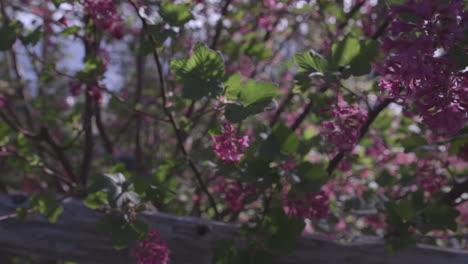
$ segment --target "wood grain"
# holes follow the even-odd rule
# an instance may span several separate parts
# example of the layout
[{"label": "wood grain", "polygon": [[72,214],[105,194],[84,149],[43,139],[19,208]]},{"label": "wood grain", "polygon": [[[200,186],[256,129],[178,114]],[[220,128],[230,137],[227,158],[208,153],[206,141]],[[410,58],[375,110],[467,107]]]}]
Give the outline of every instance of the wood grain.
[{"label": "wood grain", "polygon": [[[118,251],[113,249],[108,238],[100,233],[96,227],[96,223],[103,214],[86,208],[79,200],[65,200],[63,204],[64,212],[55,224],[51,224],[43,217],[39,215],[32,216],[25,220],[11,218],[0,222],[0,251],[37,256],[41,258],[74,261],[80,264],[120,264],[135,263],[127,250]],[[435,247],[419,245],[394,256],[389,256],[382,242],[377,239],[373,239],[346,245],[336,243],[314,236],[306,235],[298,241],[296,249],[290,256],[277,256],[275,264],[430,264],[468,264],[468,251],[443,249]],[[230,224],[189,217],[158,213],[156,214],[145,214],[151,228],[156,229],[168,243],[171,253],[171,264],[211,264],[212,247],[222,239],[234,239],[241,248],[248,244],[238,239],[237,232],[237,226]],[[20,199],[0,194],[0,216],[11,214],[15,212],[15,208],[21,205]]]}]

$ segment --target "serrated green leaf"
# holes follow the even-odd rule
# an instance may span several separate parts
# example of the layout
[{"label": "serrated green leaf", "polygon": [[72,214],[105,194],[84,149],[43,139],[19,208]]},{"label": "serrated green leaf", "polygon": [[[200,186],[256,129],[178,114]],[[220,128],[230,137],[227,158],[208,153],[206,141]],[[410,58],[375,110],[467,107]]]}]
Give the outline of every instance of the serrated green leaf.
[{"label": "serrated green leaf", "polygon": [[338,66],[344,66],[348,65],[360,54],[361,48],[359,40],[353,37],[347,36],[343,40],[332,46],[332,53],[331,58],[333,65]]},{"label": "serrated green leaf", "polygon": [[188,59],[171,60],[171,71],[181,80],[183,85],[182,90],[182,96],[191,99],[199,99],[205,97],[213,97],[221,94],[224,88],[223,85],[222,80],[224,76],[224,61],[221,53],[213,51],[201,43],[195,45],[193,56]]},{"label": "serrated green leaf", "polygon": [[262,151],[267,155],[275,155],[279,154],[290,155],[295,154],[298,148],[299,144],[299,136],[289,128],[282,123],[280,123],[274,127],[272,133],[262,146]]},{"label": "serrated green leaf", "polygon": [[266,244],[269,249],[278,250],[286,253],[292,251],[294,248],[295,241],[300,237],[305,226],[304,220],[298,218],[294,216],[285,214],[283,208],[271,208],[270,211],[266,217],[263,228],[270,234],[267,239]]},{"label": "serrated green leaf", "polygon": [[190,5],[188,4],[176,4],[169,1],[165,1],[161,4],[159,12],[160,15],[167,24],[168,22],[171,26],[175,26],[179,27],[182,26],[193,18],[193,16],[191,12],[190,11]]},{"label": "serrated green leaf", "polygon": [[292,186],[294,190],[302,192],[317,192],[321,190],[322,185],[326,183],[328,179],[328,174],[323,164],[315,164],[308,162],[302,162],[295,167],[294,172],[299,178],[301,181]]},{"label": "serrated green leaf", "polygon": [[99,191],[101,192],[92,193],[88,194],[83,202],[88,208],[93,209],[97,209],[101,207],[107,200],[107,193],[103,191]]},{"label": "serrated green leaf", "polygon": [[47,217],[50,222],[55,223],[60,215],[63,211],[61,204],[57,200],[54,193],[50,191],[43,191],[42,193],[36,194],[31,197],[31,203],[30,205],[32,209],[38,211],[46,217]]},{"label": "serrated green leaf", "polygon": [[242,89],[240,93],[239,100],[245,108],[253,104],[267,99],[271,99],[276,96],[278,91],[278,87],[272,83],[268,82],[257,82],[253,80],[248,80],[245,85]]},{"label": "serrated green leaf", "polygon": [[299,67],[305,72],[309,74],[315,72],[319,72],[324,73],[328,71],[328,62],[319,54],[312,50],[311,50],[301,54],[297,54],[295,55],[295,59]]},{"label": "serrated green leaf", "polygon": [[250,116],[263,112],[267,111],[271,111],[277,107],[277,102],[271,99],[267,99],[260,102],[255,103],[247,107],[243,107],[242,105],[234,104],[226,104],[225,116],[230,122],[235,123],[239,122],[245,119]]},{"label": "serrated green leaf", "polygon": [[238,99],[239,96],[243,86],[241,73],[237,72],[233,74],[232,74],[224,84],[226,89],[225,96],[230,100],[234,100]]}]

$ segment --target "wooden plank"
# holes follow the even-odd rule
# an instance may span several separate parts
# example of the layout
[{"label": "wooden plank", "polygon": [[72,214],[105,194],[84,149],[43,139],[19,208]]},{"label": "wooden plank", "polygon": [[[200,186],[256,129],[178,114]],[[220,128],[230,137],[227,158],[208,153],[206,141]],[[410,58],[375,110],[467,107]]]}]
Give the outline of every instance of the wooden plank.
[{"label": "wooden plank", "polygon": [[[6,220],[0,222],[0,247],[2,251],[38,256],[42,258],[75,261],[81,264],[122,264],[135,263],[127,250],[118,251],[113,249],[108,239],[97,230],[96,223],[103,214],[86,208],[79,200],[67,200],[63,202],[64,212],[55,224],[48,223],[47,219],[39,215],[30,217],[26,221],[14,218]],[[343,245],[314,236],[307,235],[302,237],[297,244],[297,248],[292,255],[275,257],[276,264],[308,264],[312,263],[327,264],[427,264],[468,264],[468,252],[459,250],[443,249],[430,246],[417,246],[393,256],[389,256],[381,241],[376,240]],[[237,238],[237,226],[233,225],[196,218],[159,213],[157,214],[145,214],[151,228],[156,229],[168,243],[171,253],[171,263],[178,264],[211,264],[212,247],[219,241],[225,239],[235,239],[240,247],[247,245]],[[15,213],[15,208],[21,205],[10,196],[0,195],[0,216]]]}]

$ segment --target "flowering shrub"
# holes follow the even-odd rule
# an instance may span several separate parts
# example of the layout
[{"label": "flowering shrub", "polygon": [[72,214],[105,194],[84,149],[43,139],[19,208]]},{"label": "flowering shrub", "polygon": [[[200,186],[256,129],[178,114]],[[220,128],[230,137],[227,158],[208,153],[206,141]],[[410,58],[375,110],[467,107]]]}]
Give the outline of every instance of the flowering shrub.
[{"label": "flowering shrub", "polygon": [[[277,252],[289,253],[301,233],[312,233],[343,242],[364,235],[380,236],[393,253],[417,242],[468,249],[466,206],[468,187],[468,89],[467,52],[468,16],[465,0],[314,1],[296,0],[149,1],[83,0],[38,1],[5,0],[0,2],[0,186],[3,192],[21,192],[31,196],[30,206],[18,216],[39,211],[54,222],[61,214],[60,197],[78,197],[87,207],[106,213],[97,224],[118,249],[132,248],[137,263],[168,263],[172,244],[161,230],[148,230],[151,225],[137,216],[142,210],[159,211],[241,224],[247,249],[217,246],[215,256],[243,255],[244,251],[262,249],[271,258]],[[214,259],[215,263],[228,263],[221,259]]]},{"label": "flowering shrub", "polygon": [[137,257],[138,264],[164,264],[168,263],[169,259],[169,250],[166,245],[166,243],[159,237],[158,233],[154,230],[150,230],[148,233],[148,237],[137,245],[137,247],[133,250],[133,254]]}]

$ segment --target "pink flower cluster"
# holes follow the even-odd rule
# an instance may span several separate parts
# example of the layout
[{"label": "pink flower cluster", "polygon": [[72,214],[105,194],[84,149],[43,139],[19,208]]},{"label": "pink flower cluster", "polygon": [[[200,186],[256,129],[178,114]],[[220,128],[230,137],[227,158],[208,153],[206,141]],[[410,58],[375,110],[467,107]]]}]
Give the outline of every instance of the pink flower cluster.
[{"label": "pink flower cluster", "polygon": [[154,230],[150,230],[147,238],[143,241],[139,243],[132,253],[137,258],[138,264],[165,264],[169,262],[169,250],[167,246],[165,241],[160,238],[158,233]]},{"label": "pink flower cluster", "polygon": [[249,145],[249,136],[236,136],[237,130],[228,122],[223,125],[224,129],[222,135],[213,137],[213,150],[218,157],[224,162],[231,163],[236,163],[240,161],[244,154],[243,153]]},{"label": "pink flower cluster", "polygon": [[311,193],[299,194],[297,193],[289,194],[283,198],[283,203],[287,214],[296,216],[300,218],[310,218],[323,219],[328,217],[329,211],[329,198],[324,191],[321,191],[317,193]]},{"label": "pink flower cluster", "polygon": [[249,195],[254,194],[258,190],[252,185],[247,184],[239,181],[229,182],[225,181],[221,176],[216,184],[215,188],[217,192],[223,194],[227,204],[229,208],[236,211],[240,211],[244,208],[244,204],[245,198]]},{"label": "pink flower cluster", "polygon": [[[387,57],[378,70],[384,75],[379,84],[383,92],[388,92],[390,97],[398,98],[414,104],[424,123],[437,135],[445,137],[457,134],[466,123],[468,119],[468,72],[456,68],[456,64],[449,56],[450,52],[459,45],[463,45],[464,34],[468,31],[468,13],[463,11],[463,1],[457,0],[446,3],[442,1],[426,0],[411,0],[405,5],[394,5],[391,10],[393,19],[390,24],[390,36],[383,38],[383,44],[382,49],[387,53]],[[399,16],[412,16],[413,20],[407,21]]]},{"label": "pink flower cluster", "polygon": [[[90,89],[88,90],[88,94],[95,100],[99,103],[102,103],[102,92],[105,88],[97,83],[94,83],[90,85]],[[68,84],[71,95],[76,96],[80,94],[83,84],[81,81],[77,80],[72,80],[68,82]]]},{"label": "pink flower cluster", "polygon": [[2,110],[6,104],[6,97],[4,95],[0,94],[0,110]]},{"label": "pink flower cluster", "polygon": [[92,17],[96,25],[102,29],[111,32],[115,38],[120,39],[124,36],[124,28],[121,17],[119,16],[116,5],[113,0],[85,0],[84,3],[85,12]]},{"label": "pink flower cluster", "polygon": [[431,193],[435,193],[440,191],[446,181],[446,177],[441,168],[440,170],[440,166],[436,166],[431,160],[420,160],[418,163],[417,180],[419,185],[425,190]]},{"label": "pink flower cluster", "polygon": [[332,111],[332,116],[336,119],[333,121],[323,121],[322,126],[327,140],[333,144],[342,152],[350,152],[358,142],[362,125],[367,121],[367,112],[355,105],[347,105],[347,103],[341,100]]}]

